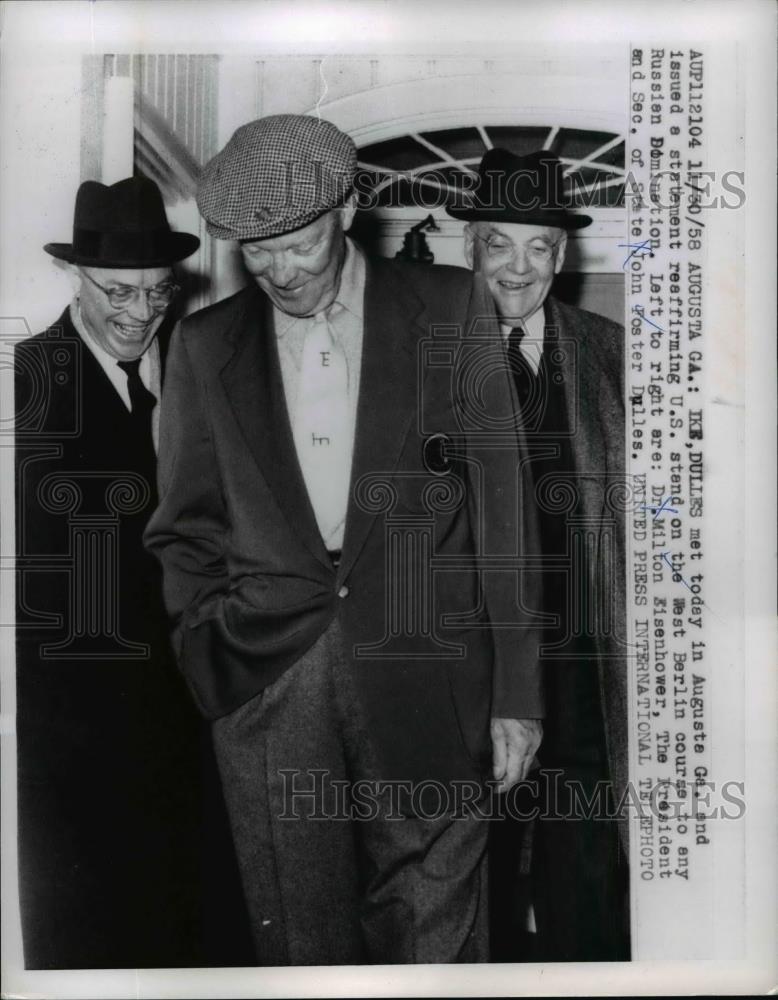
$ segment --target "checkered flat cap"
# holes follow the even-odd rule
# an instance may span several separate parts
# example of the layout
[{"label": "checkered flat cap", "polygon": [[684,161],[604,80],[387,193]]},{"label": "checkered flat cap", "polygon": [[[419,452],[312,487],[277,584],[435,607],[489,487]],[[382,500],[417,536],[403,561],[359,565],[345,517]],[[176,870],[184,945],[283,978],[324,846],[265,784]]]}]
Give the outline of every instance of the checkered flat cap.
[{"label": "checkered flat cap", "polygon": [[290,232],[308,224],[325,212],[342,204],[352,188],[357,165],[356,149],[352,139],[328,121],[302,115],[285,114],[265,117],[238,128],[222,151],[209,161],[202,172],[197,195],[197,203],[209,233],[217,239],[262,239]]}]

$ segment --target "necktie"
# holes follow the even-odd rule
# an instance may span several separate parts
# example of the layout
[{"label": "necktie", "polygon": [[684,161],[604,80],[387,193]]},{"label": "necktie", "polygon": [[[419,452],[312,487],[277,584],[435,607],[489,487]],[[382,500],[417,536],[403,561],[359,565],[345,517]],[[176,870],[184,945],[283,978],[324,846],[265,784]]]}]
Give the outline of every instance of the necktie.
[{"label": "necktie", "polygon": [[130,361],[118,361],[118,366],[126,373],[131,406],[131,416],[134,427],[134,434],[142,465],[142,471],[150,477],[152,490],[156,473],[156,456],[153,443],[152,424],[152,413],[157,403],[155,395],[145,387],[139,375],[140,358]]},{"label": "necktie", "polygon": [[[319,312],[310,325],[305,335],[293,432],[299,463],[321,535],[329,551],[341,548],[348,500],[353,434],[349,401],[349,383],[347,362],[343,349],[334,337],[326,315]],[[330,310],[330,316],[339,308],[336,303]]]},{"label": "necktie", "polygon": [[514,381],[521,410],[522,424],[525,429],[535,429],[542,418],[545,407],[543,369],[543,360],[536,374],[521,346],[526,330],[521,325],[512,328],[508,336],[506,353]]}]

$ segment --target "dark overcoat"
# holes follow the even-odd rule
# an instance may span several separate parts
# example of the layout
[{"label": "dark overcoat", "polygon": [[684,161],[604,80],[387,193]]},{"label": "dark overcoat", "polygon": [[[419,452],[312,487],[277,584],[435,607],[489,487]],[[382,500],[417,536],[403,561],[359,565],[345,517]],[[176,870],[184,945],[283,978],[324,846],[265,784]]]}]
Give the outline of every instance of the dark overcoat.
[{"label": "dark overcoat", "polygon": [[[625,517],[632,493],[626,476],[625,451],[624,358],[624,328],[607,318],[563,303],[550,296],[545,305],[547,330],[571,347],[560,352],[567,412],[572,423],[571,436],[579,498],[578,512],[592,529],[593,543],[588,552],[587,567],[598,627],[595,636],[608,763],[615,801],[620,802],[628,782],[628,742],[626,604],[626,550]],[[621,832],[626,837],[626,823],[620,824]]]},{"label": "dark overcoat", "polygon": [[[240,928],[244,916],[212,752],[171,655],[158,566],[142,546],[142,533],[155,502],[154,470],[139,445],[130,414],[90,350],[81,341],[67,309],[50,329],[17,345],[15,353],[17,576],[17,711],[19,880],[25,963],[29,969],[197,965],[241,960],[245,940],[220,952],[212,932],[217,923]],[[163,359],[170,332],[163,325],[158,335]],[[224,908],[216,921],[209,911],[219,900]],[[214,877],[221,879],[226,889],[214,889]]]}]

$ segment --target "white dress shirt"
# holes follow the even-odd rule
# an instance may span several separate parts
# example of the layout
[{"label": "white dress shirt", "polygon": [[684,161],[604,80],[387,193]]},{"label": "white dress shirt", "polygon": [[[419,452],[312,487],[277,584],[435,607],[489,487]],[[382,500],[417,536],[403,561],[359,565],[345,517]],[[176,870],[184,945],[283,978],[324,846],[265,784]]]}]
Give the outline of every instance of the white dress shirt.
[{"label": "white dress shirt", "polygon": [[[366,276],[366,265],[362,253],[350,239],[346,237],[346,250],[338,291],[333,303],[342,308],[327,310],[327,322],[331,333],[345,355],[347,371],[347,389],[349,420],[347,464],[350,469],[353,451],[360,380],[364,319],[364,295]],[[293,429],[296,415],[305,337],[316,321],[316,316],[300,317],[290,316],[274,307],[273,317],[286,403]],[[342,547],[346,509],[339,529],[325,541],[330,549],[338,549]],[[317,508],[316,498],[312,498],[313,507]]]},{"label": "white dress shirt", "polygon": [[[131,412],[131,402],[127,382],[127,375],[118,365],[118,360],[107,352],[95,339],[89,331],[82,319],[78,299],[74,299],[70,307],[70,316],[74,326],[84,342],[100,365],[127,409]],[[156,335],[140,360],[139,375],[143,384],[159,401],[161,396],[161,363],[158,343]],[[159,416],[160,406],[156,405],[152,412],[152,434],[155,451],[158,451],[159,431]]]},{"label": "white dress shirt", "polygon": [[[346,252],[341,274],[340,286],[334,302],[343,306],[328,321],[334,337],[338,340],[346,356],[349,376],[349,397],[355,419],[360,379],[363,326],[364,294],[366,275],[365,259],[352,240],[346,237]],[[306,334],[315,320],[315,316],[305,317],[291,316],[274,307],[273,316],[286,401],[291,420],[295,412],[303,347]]]}]

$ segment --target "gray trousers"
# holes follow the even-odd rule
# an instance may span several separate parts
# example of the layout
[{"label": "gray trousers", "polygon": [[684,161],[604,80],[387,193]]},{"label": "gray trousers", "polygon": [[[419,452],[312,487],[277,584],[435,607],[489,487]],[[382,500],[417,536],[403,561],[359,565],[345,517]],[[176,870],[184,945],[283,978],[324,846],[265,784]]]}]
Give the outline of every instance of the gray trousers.
[{"label": "gray trousers", "polygon": [[487,822],[470,815],[466,819],[402,817],[392,794],[374,794],[371,746],[343,662],[339,631],[334,624],[304,657],[255,698],[213,724],[213,734],[259,965],[299,965],[478,962],[488,960],[486,877]]}]

